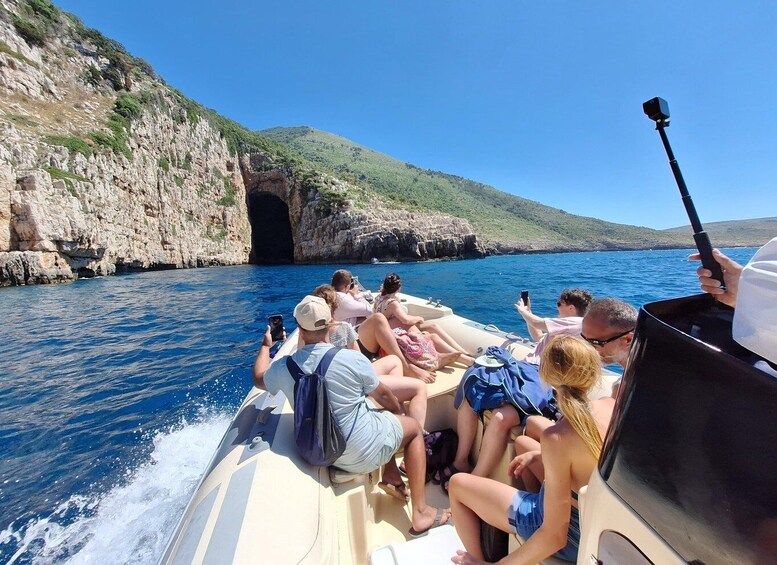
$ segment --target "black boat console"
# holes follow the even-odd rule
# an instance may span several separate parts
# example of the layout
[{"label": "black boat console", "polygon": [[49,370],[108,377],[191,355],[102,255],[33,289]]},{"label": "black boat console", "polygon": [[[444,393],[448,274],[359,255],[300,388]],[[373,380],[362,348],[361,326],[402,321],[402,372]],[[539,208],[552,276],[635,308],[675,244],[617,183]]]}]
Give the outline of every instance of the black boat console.
[{"label": "black boat console", "polygon": [[709,295],[703,295],[646,304],[640,312],[635,339],[619,398],[600,461],[599,472],[609,487],[688,563],[777,563],[777,376],[753,365],[759,359],[732,340],[731,332],[732,309],[717,304]]}]

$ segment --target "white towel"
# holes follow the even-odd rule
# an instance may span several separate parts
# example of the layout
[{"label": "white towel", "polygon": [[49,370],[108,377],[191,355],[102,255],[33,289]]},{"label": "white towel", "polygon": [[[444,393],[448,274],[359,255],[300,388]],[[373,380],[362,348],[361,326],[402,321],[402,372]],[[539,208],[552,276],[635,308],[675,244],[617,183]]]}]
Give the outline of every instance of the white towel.
[{"label": "white towel", "polygon": [[773,238],[757,252],[743,270],[740,280],[732,331],[734,339],[743,346],[773,363],[777,363],[777,238]]}]

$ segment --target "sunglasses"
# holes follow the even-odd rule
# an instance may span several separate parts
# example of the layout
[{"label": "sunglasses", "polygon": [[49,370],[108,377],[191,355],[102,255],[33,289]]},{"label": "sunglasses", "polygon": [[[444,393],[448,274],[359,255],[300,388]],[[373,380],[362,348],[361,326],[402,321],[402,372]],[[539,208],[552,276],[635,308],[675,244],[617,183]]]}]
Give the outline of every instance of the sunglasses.
[{"label": "sunglasses", "polygon": [[602,347],[609,343],[614,341],[634,331],[634,329],[631,329],[604,340],[600,340],[586,337],[585,335],[581,334],[581,337],[590,344],[595,347]]}]

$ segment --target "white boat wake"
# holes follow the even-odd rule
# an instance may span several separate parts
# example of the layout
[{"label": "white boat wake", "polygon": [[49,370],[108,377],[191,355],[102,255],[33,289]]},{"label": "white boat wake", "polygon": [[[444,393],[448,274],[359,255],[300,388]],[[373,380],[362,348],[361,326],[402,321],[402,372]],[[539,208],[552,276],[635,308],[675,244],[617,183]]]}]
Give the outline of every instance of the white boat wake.
[{"label": "white boat wake", "polygon": [[0,544],[13,543],[18,549],[7,563],[112,563],[153,564],[157,562],[191,495],[231,420],[231,415],[212,414],[192,425],[184,421],[173,429],[157,433],[152,439],[154,447],[149,460],[136,467],[130,463],[126,472],[126,480],[106,493],[91,497],[75,495],[55,509],[50,516],[32,520],[23,525],[12,524],[0,534]]}]

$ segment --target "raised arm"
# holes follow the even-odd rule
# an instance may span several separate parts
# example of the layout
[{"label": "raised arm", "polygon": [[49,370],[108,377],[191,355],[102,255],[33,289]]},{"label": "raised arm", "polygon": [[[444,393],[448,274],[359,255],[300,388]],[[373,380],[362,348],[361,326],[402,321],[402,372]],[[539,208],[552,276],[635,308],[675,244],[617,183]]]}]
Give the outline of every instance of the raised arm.
[{"label": "raised arm", "polygon": [[545,319],[534,314],[531,310],[531,303],[524,303],[520,297],[515,305],[516,309],[526,322],[529,333],[533,340],[537,341],[541,338],[543,334],[548,332],[548,328]]},{"label": "raised arm", "polygon": [[359,318],[366,317],[372,314],[372,306],[360,296],[358,298],[349,292],[338,293],[339,302],[335,314],[335,319],[339,321],[343,321],[350,318]]},{"label": "raised arm", "polygon": [[268,325],[264,334],[261,345],[253,366],[253,383],[255,387],[265,389],[264,384],[264,376],[270,364],[270,349],[272,346],[271,330],[269,325]]}]

